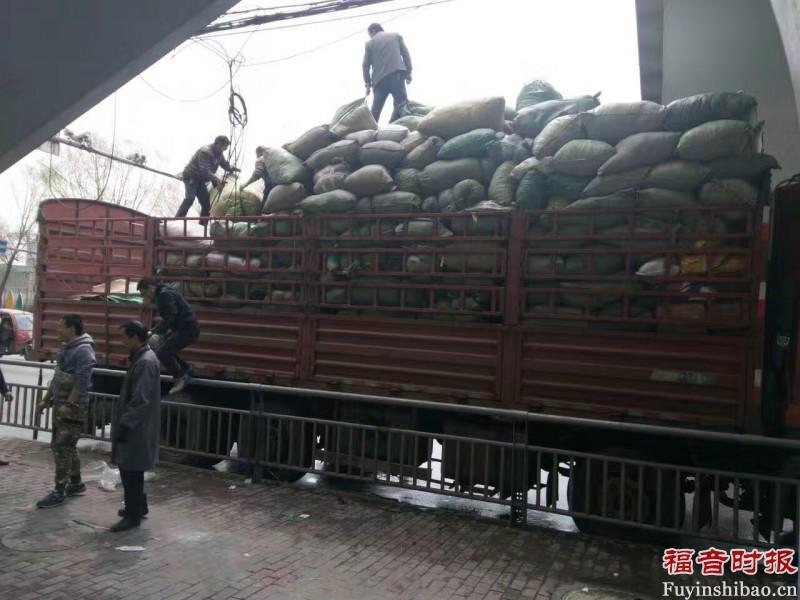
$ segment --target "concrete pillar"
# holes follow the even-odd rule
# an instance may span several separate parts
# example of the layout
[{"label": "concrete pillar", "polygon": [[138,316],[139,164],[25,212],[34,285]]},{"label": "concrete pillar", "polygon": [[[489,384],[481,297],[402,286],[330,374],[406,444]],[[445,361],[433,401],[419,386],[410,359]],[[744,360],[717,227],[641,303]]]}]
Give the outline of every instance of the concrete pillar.
[{"label": "concrete pillar", "polygon": [[91,1],[38,0],[34,1],[6,3],[3,7],[3,33],[0,37],[0,167],[1,172],[202,28],[235,4],[237,0],[113,0]]}]

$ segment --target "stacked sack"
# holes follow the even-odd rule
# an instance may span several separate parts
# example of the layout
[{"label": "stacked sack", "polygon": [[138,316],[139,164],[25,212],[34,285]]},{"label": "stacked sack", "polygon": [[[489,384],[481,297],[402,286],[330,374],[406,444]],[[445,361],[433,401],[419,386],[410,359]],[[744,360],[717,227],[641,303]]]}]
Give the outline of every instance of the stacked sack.
[{"label": "stacked sack", "polygon": [[[506,134],[504,98],[488,98],[437,109],[411,104],[420,114],[407,114],[390,126],[379,128],[363,101],[341,108],[330,125],[317,127],[284,148],[305,157],[307,195],[294,207],[304,215],[324,215],[318,303],[331,309],[344,304],[356,306],[380,308],[382,315],[393,309],[429,309],[453,313],[500,311],[498,296],[488,291],[502,271],[501,252],[498,242],[480,242],[479,236],[501,235],[499,219],[486,216],[471,220],[468,212],[507,212],[515,201],[510,168],[531,154],[520,136]],[[407,218],[352,218],[344,215],[385,215],[443,212],[465,214],[441,221],[424,216]],[[333,142],[313,133],[324,130],[340,138]],[[378,254],[365,251],[376,246],[383,249]],[[381,241],[367,241],[362,238],[378,236]],[[465,245],[467,234],[477,241]],[[434,290],[417,288],[420,283]],[[317,144],[305,143],[314,138]]]},{"label": "stacked sack", "polygon": [[[742,277],[747,267],[743,258],[730,251],[742,241],[715,239],[744,232],[747,211],[693,211],[684,209],[727,206],[754,207],[765,175],[779,166],[773,157],[758,152],[761,124],[752,125],[757,101],[743,93],[710,93],[677,100],[665,107],[651,102],[613,103],[549,119],[558,104],[548,100],[520,111],[514,121],[515,131],[536,134],[532,147],[533,156],[511,171],[517,184],[516,203],[519,208],[558,212],[558,230],[552,213],[531,220],[530,235],[543,238],[532,242],[526,267],[528,280],[550,274],[547,282],[531,284],[552,289],[554,285],[570,292],[558,293],[554,303],[551,293],[531,293],[527,299],[529,310],[569,314],[624,317],[624,296],[634,297],[626,315],[644,318],[661,317],[737,319],[743,315],[741,302],[716,302],[714,315],[708,315],[702,302],[662,303],[656,295],[630,296],[632,292],[648,289],[666,293],[693,291],[690,285],[651,281],[653,277]],[[695,251],[706,248],[727,248],[730,252],[706,255],[696,252],[654,254],[638,250],[667,247]],[[722,286],[697,286],[700,293],[747,291],[747,284]],[[600,275],[617,280],[583,282],[551,277],[555,275]],[[547,242],[547,234],[562,236],[592,236],[591,240]],[[608,213],[592,216],[585,212],[570,216],[570,210],[610,209]],[[639,213],[634,223],[629,223],[627,209],[658,209]],[[562,254],[542,252],[542,248],[554,248],[554,244],[567,251]],[[571,292],[575,290],[603,290],[592,295]],[[628,252],[613,254],[615,246]]]},{"label": "stacked sack", "polygon": [[[756,100],[741,93],[705,94],[672,102],[666,107],[650,102],[599,104],[599,94],[564,99],[549,83],[536,80],[523,87],[513,109],[499,96],[434,108],[411,102],[395,123],[380,129],[362,99],[339,108],[330,124],[316,126],[288,145],[267,150],[264,160],[273,186],[266,200],[263,213],[286,218],[260,228],[253,223],[218,221],[215,249],[230,246],[232,237],[287,236],[286,240],[257,243],[286,247],[282,269],[297,270],[298,225],[290,215],[328,215],[321,233],[320,304],[419,308],[459,314],[500,310],[489,288],[503,284],[500,243],[491,238],[505,236],[503,215],[513,209],[550,211],[530,219],[530,250],[525,264],[527,288],[565,289],[553,302],[552,292],[528,294],[527,309],[610,316],[623,314],[621,296],[606,292],[609,283],[553,278],[561,274],[618,276],[620,294],[662,284],[646,282],[648,277],[667,274],[701,275],[738,272],[742,264],[708,255],[667,256],[630,252],[631,248],[663,247],[665,243],[636,239],[669,231],[674,240],[691,233],[689,247],[719,245],[696,237],[701,234],[735,233],[743,215],[682,215],[678,224],[669,209],[737,204],[746,207],[756,204],[763,175],[778,166],[773,157],[758,152],[759,126],[752,123]],[[632,230],[625,215],[613,209],[664,208],[664,219],[641,215]],[[240,201],[232,200],[214,215],[234,219],[249,213]],[[649,316],[660,309],[655,303],[638,303],[629,312]],[[548,242],[547,235],[590,235],[592,240]],[[269,301],[299,301],[291,285]],[[570,210],[609,209],[608,214],[592,216]],[[405,219],[369,218],[362,215],[409,214]],[[369,247],[398,248],[398,253],[368,253]],[[585,291],[594,285],[605,291],[588,301]],[[268,269],[275,254],[257,258]],[[240,251],[235,257],[247,263],[254,257]],[[432,295],[415,284],[438,287]],[[464,295],[447,286],[473,288]],[[590,259],[586,248],[603,251]],[[441,219],[431,219],[430,213],[448,213]],[[614,255],[613,248],[628,250]]]}]

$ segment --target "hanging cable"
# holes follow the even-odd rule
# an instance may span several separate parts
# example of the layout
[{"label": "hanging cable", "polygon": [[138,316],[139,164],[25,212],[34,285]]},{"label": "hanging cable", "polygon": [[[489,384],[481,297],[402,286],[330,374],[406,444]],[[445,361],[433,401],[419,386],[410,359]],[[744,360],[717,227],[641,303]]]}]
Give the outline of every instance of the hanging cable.
[{"label": "hanging cable", "polygon": [[[117,127],[117,92],[114,95],[114,111],[112,135],[112,141],[110,154],[114,155],[116,137]],[[113,160],[109,158],[108,165],[108,170],[106,178],[102,188],[98,194],[97,200],[101,200],[109,183],[113,166]]]}]

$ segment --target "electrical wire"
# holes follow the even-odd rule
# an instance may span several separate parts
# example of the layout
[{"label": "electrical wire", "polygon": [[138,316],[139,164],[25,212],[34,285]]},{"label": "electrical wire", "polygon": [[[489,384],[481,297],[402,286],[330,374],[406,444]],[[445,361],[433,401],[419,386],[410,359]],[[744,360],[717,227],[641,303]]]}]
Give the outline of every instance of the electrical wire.
[{"label": "electrical wire", "polygon": [[[247,63],[243,64],[243,68],[247,68],[272,64],[289,60],[305,55],[310,54],[324,48],[329,47],[356,36],[363,34],[363,27],[359,29],[341,37],[317,46],[289,55],[273,59],[251,63]],[[384,23],[389,23],[406,16],[418,8],[412,7],[405,12],[385,20]]]},{"label": "electrical wire", "polygon": [[[456,0],[430,0],[420,4],[364,13],[356,15],[349,15],[316,21],[275,26],[261,29],[260,32],[266,32],[308,26],[362,18],[370,16],[385,14],[412,9],[423,8],[458,1]],[[249,31],[234,31],[218,33],[198,34],[192,39],[198,39],[211,40],[219,38],[237,35],[244,35],[250,33]]]},{"label": "electrical wire", "polygon": [[[112,141],[110,154],[114,155],[117,126],[117,92],[114,95],[114,111],[112,135]],[[102,188],[98,194],[97,200],[101,200],[109,183],[113,166],[113,160],[109,158],[108,170],[106,178]]]},{"label": "electrical wire", "polygon": [[198,98],[188,98],[184,99],[180,98],[176,98],[165,93],[155,87],[141,75],[137,76],[154,92],[169,100],[177,102],[186,103],[200,102],[208,99],[214,96],[223,90],[223,89],[229,85],[227,80],[221,85],[213,91],[206,95]]},{"label": "electrical wire", "polygon": [[331,0],[316,0],[318,1],[313,1],[298,3],[264,7],[259,7],[235,11],[228,11],[221,16],[241,14],[246,14],[268,10],[273,10],[289,8],[295,8],[303,6],[312,6],[329,2]]}]

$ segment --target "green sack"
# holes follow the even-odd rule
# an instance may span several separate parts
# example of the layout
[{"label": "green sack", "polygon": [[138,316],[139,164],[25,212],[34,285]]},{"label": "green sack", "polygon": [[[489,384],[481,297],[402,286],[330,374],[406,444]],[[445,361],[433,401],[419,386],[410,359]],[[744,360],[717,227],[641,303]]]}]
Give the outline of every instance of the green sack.
[{"label": "green sack", "polygon": [[462,158],[479,158],[485,156],[488,152],[489,145],[498,139],[495,130],[483,128],[474,130],[464,134],[459,135],[451,139],[444,144],[439,151],[437,157],[438,160],[454,160]]},{"label": "green sack", "polygon": [[534,210],[540,210],[545,208],[547,201],[547,178],[538,168],[532,168],[525,173],[518,185],[515,196],[517,207],[521,209]]},{"label": "green sack", "polygon": [[489,185],[488,192],[489,199],[500,205],[509,206],[514,203],[516,184],[510,174],[515,167],[515,162],[508,161],[501,164],[496,170]]},{"label": "green sack", "polygon": [[518,112],[527,107],[551,100],[561,100],[562,96],[549,82],[542,80],[533,80],[522,87],[517,97],[516,104],[516,109]]},{"label": "green sack", "polygon": [[295,183],[293,182],[305,183],[311,180],[311,173],[301,159],[282,148],[267,148],[264,153],[263,157],[270,180],[274,185]]},{"label": "green sack", "polygon": [[354,194],[345,190],[335,190],[330,192],[309,196],[299,203],[299,207],[303,212],[311,214],[320,213],[335,213],[350,212],[356,206],[358,199]]}]

